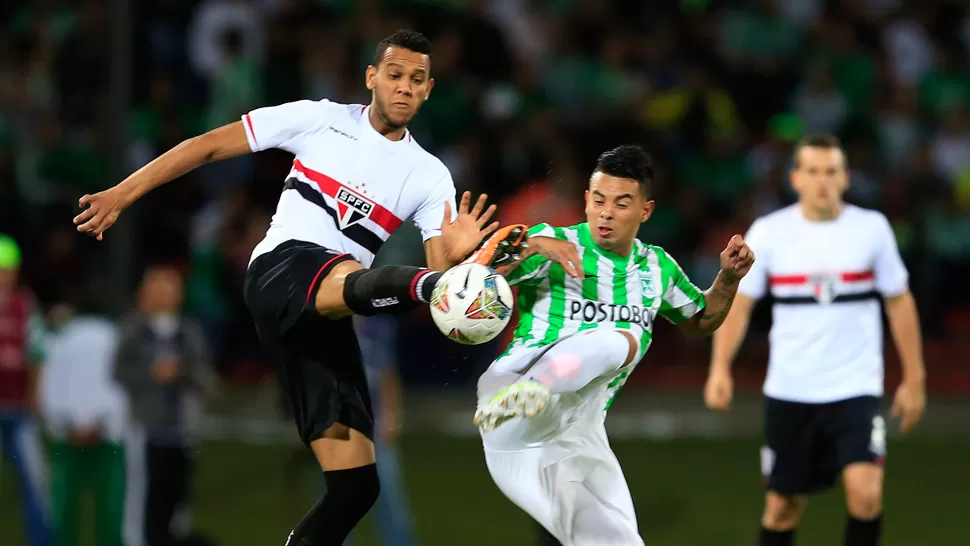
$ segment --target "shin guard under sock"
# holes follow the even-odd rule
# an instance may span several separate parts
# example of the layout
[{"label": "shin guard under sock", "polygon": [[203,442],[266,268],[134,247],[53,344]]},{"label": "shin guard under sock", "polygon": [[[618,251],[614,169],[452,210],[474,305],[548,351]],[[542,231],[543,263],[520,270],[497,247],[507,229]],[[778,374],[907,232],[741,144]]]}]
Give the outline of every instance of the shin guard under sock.
[{"label": "shin guard under sock", "polygon": [[370,269],[364,269],[348,274],[345,279],[343,293],[344,302],[353,313],[364,316],[371,316],[379,313],[390,314],[403,313],[430,301],[433,289],[442,273],[412,266],[391,265]]}]

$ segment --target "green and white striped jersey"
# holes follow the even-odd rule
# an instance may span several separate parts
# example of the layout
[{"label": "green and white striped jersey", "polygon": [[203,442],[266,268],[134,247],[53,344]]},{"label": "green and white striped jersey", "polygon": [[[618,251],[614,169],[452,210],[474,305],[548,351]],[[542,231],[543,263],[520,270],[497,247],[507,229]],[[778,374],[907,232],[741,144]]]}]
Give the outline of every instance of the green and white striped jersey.
[{"label": "green and white striped jersey", "polygon": [[601,248],[594,242],[587,223],[566,227],[556,227],[540,223],[529,230],[529,236],[546,236],[568,241],[577,245],[585,278],[579,279],[568,276],[560,265],[540,255],[534,255],[523,261],[507,278],[510,284],[518,287],[517,306],[519,317],[513,340],[503,356],[520,349],[540,347],[551,344],[568,335],[592,328],[628,330],[640,339],[640,358],[646,352],[652,340],[653,323],[658,314],[675,325],[693,316],[705,307],[704,295],[689,279],[674,259],[661,248],[635,240],[633,252],[624,257]]}]

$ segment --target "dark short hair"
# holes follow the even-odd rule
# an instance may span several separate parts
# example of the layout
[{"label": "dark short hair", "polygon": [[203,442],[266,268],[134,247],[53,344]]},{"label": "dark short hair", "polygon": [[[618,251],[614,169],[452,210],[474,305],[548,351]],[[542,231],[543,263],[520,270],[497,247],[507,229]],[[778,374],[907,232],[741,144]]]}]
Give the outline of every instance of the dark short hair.
[{"label": "dark short hair", "polygon": [[598,157],[594,171],[620,178],[630,179],[637,182],[643,195],[648,198],[650,197],[652,181],[655,175],[655,167],[652,157],[641,147],[637,145],[623,145],[603,153]]},{"label": "dark short hair", "polygon": [[413,52],[430,56],[431,54],[432,45],[429,39],[419,32],[411,30],[400,29],[380,41],[376,47],[373,65],[378,66],[382,60],[388,48],[392,46],[402,48]]},{"label": "dark short hair", "polygon": [[806,135],[799,140],[796,144],[793,151],[793,163],[796,169],[799,165],[799,156],[802,149],[807,148],[832,149],[836,149],[842,152],[844,159],[845,155],[843,147],[839,138],[834,135],[827,133],[815,133]]}]

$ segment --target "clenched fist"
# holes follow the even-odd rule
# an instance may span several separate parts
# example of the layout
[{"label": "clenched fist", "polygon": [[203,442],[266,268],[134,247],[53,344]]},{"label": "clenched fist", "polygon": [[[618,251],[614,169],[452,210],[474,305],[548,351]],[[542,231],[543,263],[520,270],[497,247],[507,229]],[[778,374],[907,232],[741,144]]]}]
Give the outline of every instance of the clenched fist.
[{"label": "clenched fist", "polygon": [[721,271],[727,275],[731,281],[738,281],[746,275],[754,263],[755,259],[754,253],[744,241],[741,235],[734,235],[728,243],[726,247],[720,254],[720,263]]}]

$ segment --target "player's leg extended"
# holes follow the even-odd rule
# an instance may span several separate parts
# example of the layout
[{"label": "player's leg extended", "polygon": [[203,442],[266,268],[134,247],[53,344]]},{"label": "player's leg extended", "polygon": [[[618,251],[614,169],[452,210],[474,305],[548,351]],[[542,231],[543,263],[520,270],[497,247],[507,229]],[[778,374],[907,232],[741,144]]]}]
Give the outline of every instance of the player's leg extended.
[{"label": "player's leg extended", "polygon": [[545,352],[531,367],[521,372],[521,378],[499,392],[479,407],[474,420],[485,432],[508,420],[517,417],[529,417],[542,410],[555,394],[576,392],[604,374],[618,369],[632,362],[638,350],[637,340],[629,332],[618,330],[587,330],[562,340]]},{"label": "player's leg extended", "polygon": [[[369,269],[365,269],[345,255],[334,255],[331,262],[322,264],[320,278],[314,280],[309,292],[314,294],[314,309],[322,316],[337,318],[351,314],[369,316],[380,313],[386,314],[403,313],[421,304],[429,304],[434,287],[442,273],[412,266],[392,265]],[[466,262],[490,266],[513,261],[522,247],[525,226],[511,225],[500,229],[484,242],[480,248]]]}]

